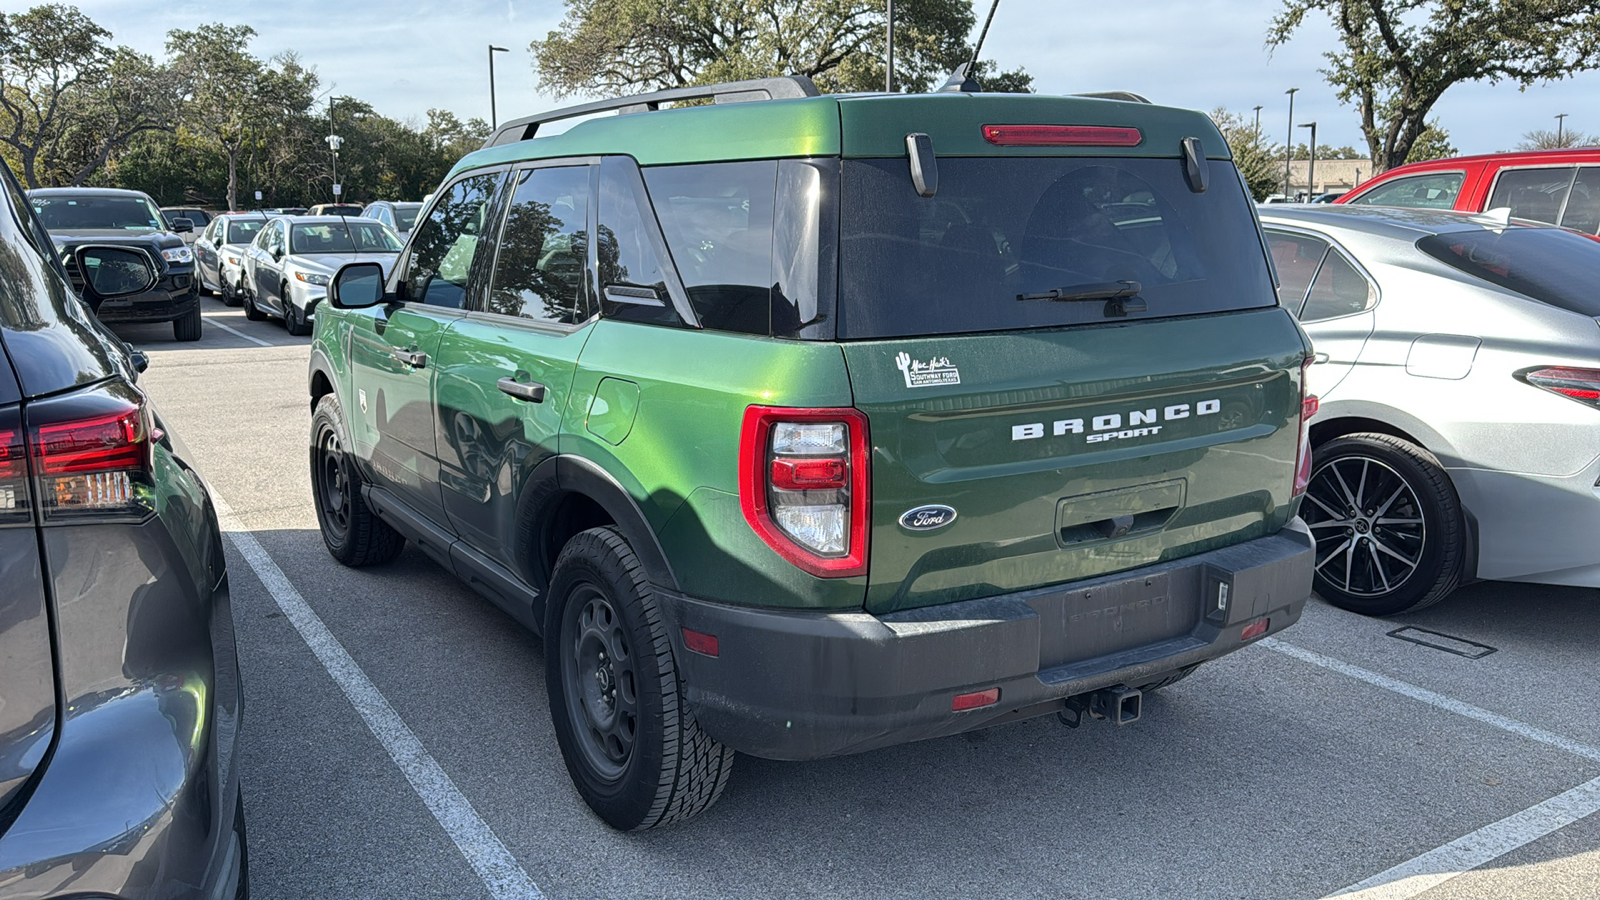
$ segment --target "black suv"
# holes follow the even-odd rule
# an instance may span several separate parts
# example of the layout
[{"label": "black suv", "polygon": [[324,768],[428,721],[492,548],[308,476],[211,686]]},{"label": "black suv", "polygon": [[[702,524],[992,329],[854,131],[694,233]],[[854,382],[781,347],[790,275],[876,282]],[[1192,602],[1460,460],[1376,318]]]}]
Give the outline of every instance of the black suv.
[{"label": "black suv", "polygon": [[[85,244],[134,246],[148,251],[161,267],[157,284],[148,291],[132,296],[108,300],[94,311],[106,323],[171,321],[177,341],[195,341],[201,338],[202,325],[192,252],[178,233],[194,231],[193,222],[177,221],[169,232],[163,212],[148,195],[138,191],[103,188],[48,188],[29,191],[27,197],[34,211],[50,233],[59,254],[65,255]],[[74,287],[81,287],[74,273]]]}]

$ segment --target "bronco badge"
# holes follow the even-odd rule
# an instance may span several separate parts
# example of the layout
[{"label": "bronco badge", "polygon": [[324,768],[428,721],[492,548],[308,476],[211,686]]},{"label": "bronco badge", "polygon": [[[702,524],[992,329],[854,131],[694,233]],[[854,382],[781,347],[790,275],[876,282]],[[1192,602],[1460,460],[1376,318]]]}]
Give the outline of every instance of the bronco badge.
[{"label": "bronco badge", "polygon": [[899,519],[900,525],[910,531],[929,531],[939,529],[953,522],[957,516],[956,510],[951,507],[943,505],[925,505],[907,511]]}]

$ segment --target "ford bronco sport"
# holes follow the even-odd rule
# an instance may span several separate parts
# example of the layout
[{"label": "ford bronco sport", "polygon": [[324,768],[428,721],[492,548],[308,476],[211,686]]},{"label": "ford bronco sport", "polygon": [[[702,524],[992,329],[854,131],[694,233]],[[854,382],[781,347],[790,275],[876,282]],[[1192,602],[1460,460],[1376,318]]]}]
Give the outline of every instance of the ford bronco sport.
[{"label": "ford bronco sport", "polygon": [[[1135,720],[1144,692],[1296,621],[1310,592],[1313,541],[1295,513],[1308,470],[1303,379],[1310,346],[1289,312],[1279,307],[1254,210],[1218,132],[1205,116],[1123,98],[969,94],[820,96],[804,78],[671,90],[508,122],[453,170],[423,213],[391,278],[371,263],[343,266],[316,321],[310,373],[314,497],[328,551],[349,566],[386,562],[409,540],[545,639],[550,712],[569,773],[589,806],[614,828],[643,830],[708,808],[726,784],[735,751],[789,761],[847,754],[1043,714]],[[619,112],[544,136],[548,122],[608,110]]]}]

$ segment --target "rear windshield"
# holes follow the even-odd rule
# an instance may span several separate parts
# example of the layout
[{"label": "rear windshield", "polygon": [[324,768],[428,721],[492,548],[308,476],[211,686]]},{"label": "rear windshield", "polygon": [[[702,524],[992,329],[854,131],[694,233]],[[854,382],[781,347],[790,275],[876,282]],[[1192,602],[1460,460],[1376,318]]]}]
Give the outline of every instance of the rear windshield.
[{"label": "rear windshield", "polygon": [[398,252],[402,247],[391,233],[381,223],[350,221],[344,222],[309,224],[293,224],[290,229],[290,252],[295,254],[370,252]]},{"label": "rear windshield", "polygon": [[1472,276],[1547,304],[1588,316],[1600,316],[1600,294],[1595,291],[1600,282],[1600,241],[1557,228],[1513,227],[1499,232],[1488,230],[1431,235],[1418,241],[1418,248],[1437,259]]},{"label": "rear windshield", "polygon": [[257,234],[265,224],[265,220],[229,220],[226,243],[235,244],[247,244],[252,242]]},{"label": "rear windshield", "polygon": [[421,210],[421,204],[413,205],[395,205],[394,214],[397,230],[408,231],[412,229]]},{"label": "rear windshield", "polygon": [[118,229],[132,231],[161,230],[165,227],[161,212],[149,202],[139,196],[57,195],[45,197],[35,196],[29,199],[43,226],[50,230],[95,229]]},{"label": "rear windshield", "polygon": [[846,160],[842,168],[839,321],[840,338],[871,338],[1037,328],[1106,321],[1106,301],[1018,300],[1019,296],[1134,280],[1148,309],[1129,317],[1177,316],[1276,305],[1274,290],[1250,207],[1229,162],[1210,160],[1211,189],[1199,195],[1190,190],[1178,159],[1009,158],[939,158],[937,195],[924,199],[913,190],[906,159]]}]

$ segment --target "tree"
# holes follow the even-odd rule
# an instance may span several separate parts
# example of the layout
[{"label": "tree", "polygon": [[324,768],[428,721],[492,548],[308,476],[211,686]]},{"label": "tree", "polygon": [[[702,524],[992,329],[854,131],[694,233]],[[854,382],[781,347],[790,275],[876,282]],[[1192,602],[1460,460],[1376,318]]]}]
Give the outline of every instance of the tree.
[{"label": "tree", "polygon": [[228,26],[210,23],[192,31],[175,29],[168,32],[167,52],[177,60],[174,65],[183,85],[186,100],[184,118],[189,127],[216,142],[225,155],[228,165],[226,200],[229,209],[237,209],[238,161],[247,139],[249,125],[265,111],[258,108],[258,98],[265,72],[261,61],[247,52],[248,43],[257,33],[248,25]]},{"label": "tree", "polygon": [[1408,163],[1436,159],[1454,157],[1458,152],[1449,141],[1448,134],[1439,124],[1437,119],[1426,126],[1416,139],[1404,161]]},{"label": "tree", "polygon": [[1211,118],[1223,135],[1229,146],[1236,167],[1244,177],[1254,199],[1259,202],[1283,187],[1283,147],[1263,141],[1261,129],[1243,116],[1219,107],[1211,113]]},{"label": "tree", "polygon": [[[1366,155],[1350,146],[1345,146],[1337,148],[1321,143],[1317,148],[1317,160],[1332,159],[1367,159]],[[1291,155],[1293,159],[1300,160],[1309,159],[1310,155],[1308,145],[1303,142],[1294,146]]]},{"label": "tree", "polygon": [[[566,0],[567,13],[558,29],[529,45],[540,86],[559,97],[575,94],[611,94],[788,74],[809,76],[825,91],[881,91],[885,78],[885,5],[883,0],[684,0],[672,4],[649,0]],[[971,4],[965,0],[900,0],[896,7],[896,89],[927,91],[973,52],[966,40],[976,24]],[[1028,91],[1032,78],[1019,70],[991,77],[989,89]],[[993,67],[987,64],[979,66],[980,77]]]},{"label": "tree", "polygon": [[1600,146],[1600,135],[1587,135],[1581,132],[1563,130],[1559,133],[1553,130],[1535,129],[1524,133],[1517,150],[1542,150]]},{"label": "tree", "polygon": [[1342,101],[1355,103],[1374,163],[1379,172],[1405,162],[1428,127],[1426,118],[1445,90],[1460,82],[1511,80],[1524,88],[1600,66],[1600,7],[1592,0],[1284,0],[1284,7],[1272,21],[1268,33],[1268,47],[1284,45],[1310,14],[1317,12],[1328,14],[1340,39],[1339,49],[1323,54],[1331,65],[1322,71]]}]

